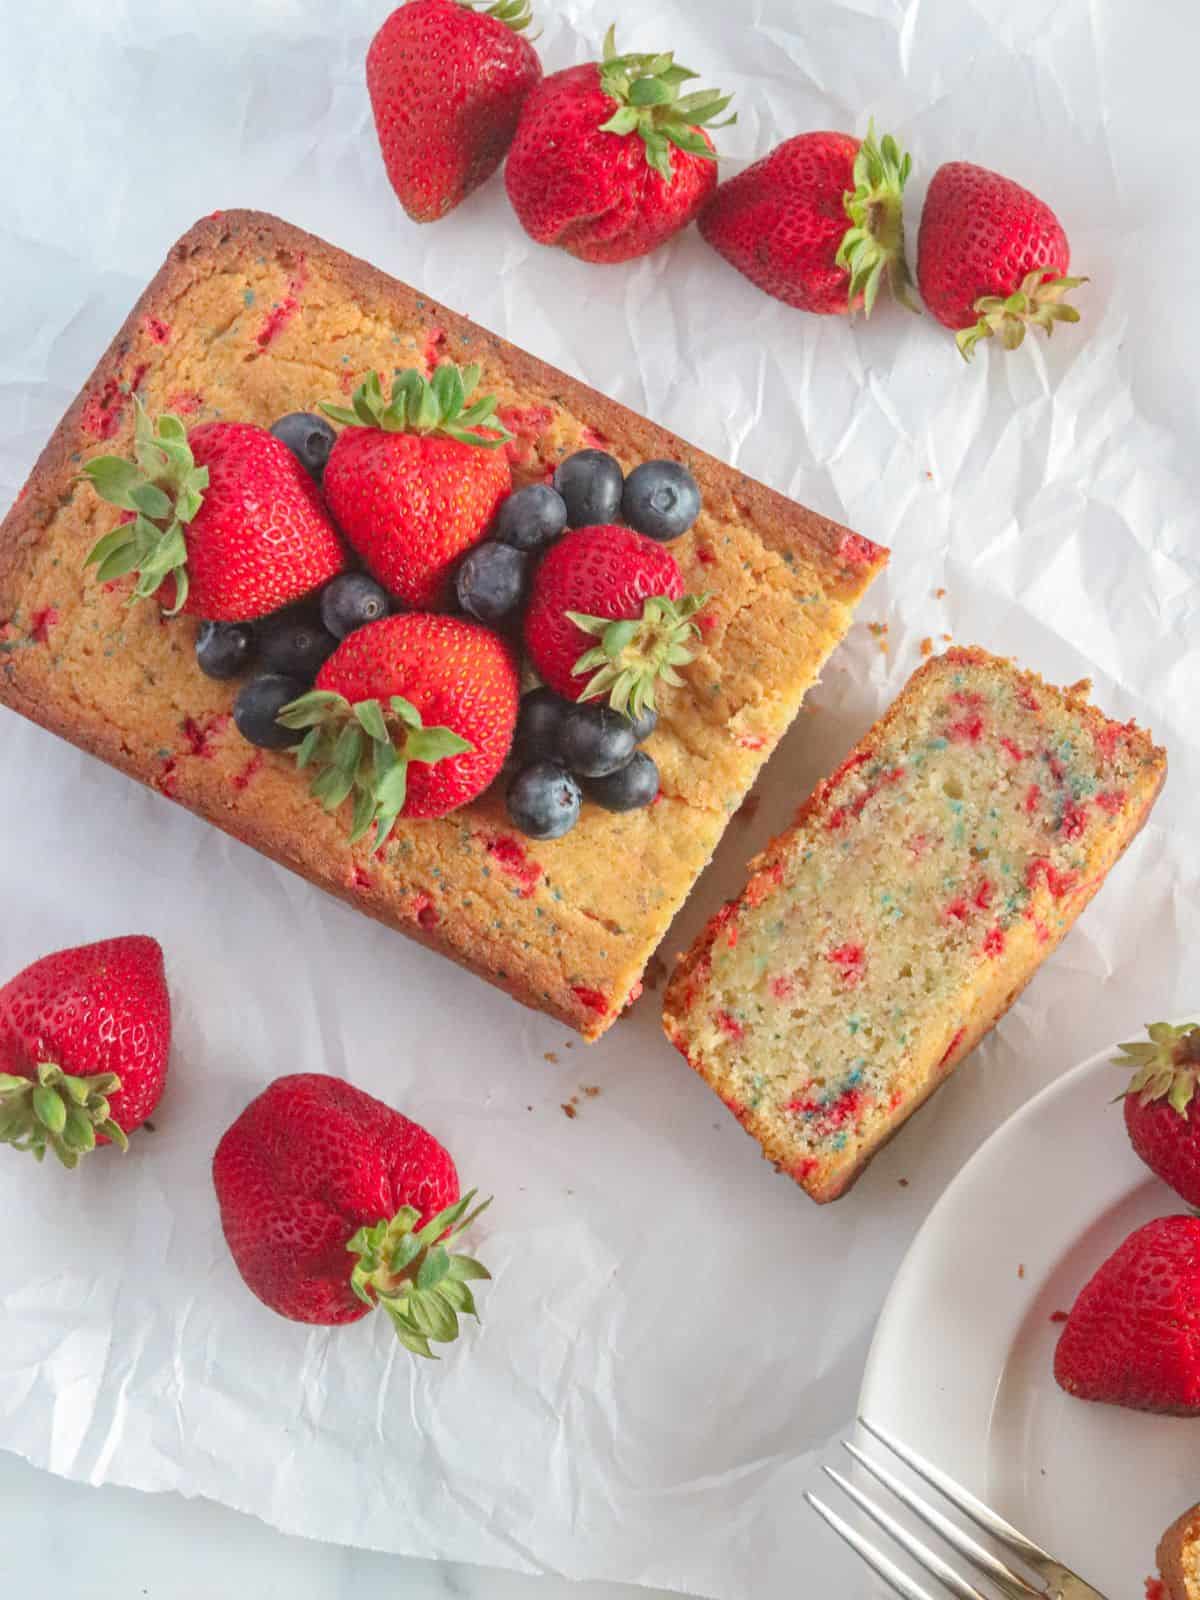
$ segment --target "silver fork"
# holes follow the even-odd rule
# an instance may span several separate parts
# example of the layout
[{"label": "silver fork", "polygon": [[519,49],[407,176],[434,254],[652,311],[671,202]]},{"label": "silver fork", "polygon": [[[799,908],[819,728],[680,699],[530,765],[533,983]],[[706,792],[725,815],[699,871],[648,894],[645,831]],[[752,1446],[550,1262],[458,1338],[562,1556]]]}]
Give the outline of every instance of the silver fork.
[{"label": "silver fork", "polygon": [[[942,1472],[880,1426],[861,1416],[858,1424],[987,1535],[1027,1567],[1041,1583],[1030,1582],[901,1481],[888,1467],[872,1459],[847,1440],[842,1443],[853,1459],[1010,1600],[1106,1600],[1103,1595]],[[826,1465],[825,1472],[841,1490],[899,1546],[959,1600],[988,1600],[975,1585],[835,1469]],[[916,1582],[837,1513],[809,1492],[804,1495],[811,1506],[903,1600],[935,1600],[935,1596]]]}]

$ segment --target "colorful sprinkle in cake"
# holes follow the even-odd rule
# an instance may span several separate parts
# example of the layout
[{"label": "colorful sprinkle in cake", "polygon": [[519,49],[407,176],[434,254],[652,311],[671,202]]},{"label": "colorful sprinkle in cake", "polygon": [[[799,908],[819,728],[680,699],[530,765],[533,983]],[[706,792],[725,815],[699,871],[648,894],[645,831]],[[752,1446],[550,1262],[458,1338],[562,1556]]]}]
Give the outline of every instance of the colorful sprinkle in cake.
[{"label": "colorful sprinkle in cake", "polygon": [[663,1017],[668,1036],[762,1146],[767,1157],[822,1203],[844,1194],[871,1158],[994,1024],[1057,945],[1147,817],[1165,777],[1166,756],[1137,725],[1114,723],[1086,703],[1087,682],[1062,691],[978,649],[953,649],[921,666],[891,709],[802,807],[796,825],[758,857],[743,895],[720,911],[672,976]]}]

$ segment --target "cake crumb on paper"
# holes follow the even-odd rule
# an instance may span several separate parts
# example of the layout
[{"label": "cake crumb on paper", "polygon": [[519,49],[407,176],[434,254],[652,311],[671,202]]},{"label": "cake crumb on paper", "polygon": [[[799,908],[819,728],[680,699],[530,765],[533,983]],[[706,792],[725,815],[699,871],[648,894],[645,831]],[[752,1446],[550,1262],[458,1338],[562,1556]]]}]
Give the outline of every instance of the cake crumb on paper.
[{"label": "cake crumb on paper", "polygon": [[556,1066],[559,1062],[559,1056],[553,1051],[548,1051],[544,1053],[543,1059],[548,1063]]},{"label": "cake crumb on paper", "polygon": [[927,636],[920,641],[920,653],[923,658],[927,658],[932,655],[934,648],[934,644],[931,637]]},{"label": "cake crumb on paper", "polygon": [[561,1108],[566,1116],[570,1119],[574,1119],[578,1116],[576,1105],[574,1101],[570,1101],[562,1104]]}]

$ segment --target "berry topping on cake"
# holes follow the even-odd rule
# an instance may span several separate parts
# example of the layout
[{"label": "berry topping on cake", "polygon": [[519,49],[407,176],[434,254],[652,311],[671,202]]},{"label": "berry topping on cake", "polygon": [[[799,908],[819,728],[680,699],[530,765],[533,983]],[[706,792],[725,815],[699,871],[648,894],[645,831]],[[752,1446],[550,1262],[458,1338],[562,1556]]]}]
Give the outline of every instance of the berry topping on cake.
[{"label": "berry topping on cake", "polygon": [[567,527],[568,511],[562,494],[550,484],[541,483],[529,485],[513,493],[501,505],[494,527],[494,537],[503,542],[527,553],[540,552],[554,542]]},{"label": "berry topping on cake", "polygon": [[484,623],[497,624],[513,614],[522,603],[526,590],[529,560],[518,548],[490,539],[476,546],[465,558],[456,575],[456,596],[462,609]]},{"label": "berry topping on cake", "polygon": [[1200,1024],[1172,1025],[1162,1022],[1149,1026],[1147,1040],[1122,1044],[1117,1065],[1136,1069],[1124,1098],[1125,1121],[1133,1148],[1150,1169],[1177,1192],[1189,1205],[1200,1207],[1200,1097],[1196,1096],[1200,1073]]},{"label": "berry topping on cake", "polygon": [[564,717],[574,704],[544,687],[539,687],[523,695],[520,704],[514,744],[514,756],[521,762],[559,758],[559,738]]},{"label": "berry topping on cake", "polygon": [[585,787],[588,798],[609,811],[624,812],[639,809],[652,804],[660,792],[660,774],[656,763],[646,752],[638,750],[625,765],[606,775],[586,780]]},{"label": "berry topping on cake", "polygon": [[195,649],[197,664],[205,675],[216,680],[228,680],[243,674],[254,661],[256,645],[254,628],[246,624],[205,621],[201,623],[196,639]]},{"label": "berry topping on cake", "polygon": [[562,461],[555,471],[554,488],[565,504],[567,525],[574,528],[610,523],[620,514],[624,483],[622,469],[616,459],[605,451],[590,448],[576,452]]},{"label": "berry topping on cake", "polygon": [[580,786],[574,777],[559,764],[543,759],[520,769],[510,782],[506,797],[508,812],[513,824],[529,837],[546,840],[558,838],[570,831],[578,821],[582,800]]},{"label": "berry topping on cake", "polygon": [[288,448],[316,481],[320,482],[337,434],[325,418],[312,413],[289,413],[272,425],[270,432]]},{"label": "berry topping on cake", "polygon": [[563,719],[558,738],[558,748],[564,764],[577,775],[588,778],[604,777],[627,765],[634,755],[637,744],[631,719],[603,705],[582,703],[572,707]]},{"label": "berry topping on cake", "polygon": [[493,420],[497,402],[491,395],[472,398],[481,374],[478,366],[463,368],[443,362],[429,379],[415,368],[396,373],[388,400],[373,372],[354,394],[352,410],[326,405],[328,415],[345,425],[332,450],[324,477],[325,498],[340,528],[379,582],[410,606],[429,610],[446,602],[456,561],[481,540],[511,488],[510,467],[501,445],[512,437]]},{"label": "berry topping on cake", "polygon": [[338,640],[324,628],[309,608],[300,606],[261,621],[256,628],[259,658],[264,671],[292,677],[309,684],[323,663],[337,646]]},{"label": "berry topping on cake", "polygon": [[692,527],[701,510],[701,497],[699,487],[692,473],[680,463],[668,460],[642,462],[631,472],[624,485],[621,508],[625,522],[642,534],[662,542],[668,542],[680,537]]},{"label": "berry topping on cake", "polygon": [[322,590],[320,605],[321,618],[324,629],[338,641],[357,629],[386,617],[389,611],[389,598],[382,586],[364,572],[350,572],[336,578]]},{"label": "berry topping on cake", "polygon": [[306,685],[302,680],[273,673],[251,678],[240,690],[234,704],[234,723],[242,737],[259,748],[280,750],[292,747],[296,742],[294,734],[278,722],[279,713],[303,693]]}]

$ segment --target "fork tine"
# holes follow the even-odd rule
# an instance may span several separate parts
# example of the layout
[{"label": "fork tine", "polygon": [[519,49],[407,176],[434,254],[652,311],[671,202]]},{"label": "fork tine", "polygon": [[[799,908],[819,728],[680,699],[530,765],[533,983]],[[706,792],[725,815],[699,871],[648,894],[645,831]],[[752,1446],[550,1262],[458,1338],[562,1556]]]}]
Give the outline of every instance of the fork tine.
[{"label": "fork tine", "polygon": [[937,1509],[923,1500],[886,1468],[870,1459],[852,1443],[844,1440],[842,1445],[852,1457],[909,1509],[966,1559],[1014,1600],[1044,1600],[1046,1590],[1036,1588],[1002,1562],[969,1534],[954,1524]]},{"label": "fork tine", "polygon": [[1019,1557],[1039,1569],[1045,1564],[1054,1564],[1049,1554],[948,1476],[898,1440],[886,1430],[861,1415],[858,1420],[862,1427],[903,1461],[916,1473],[942,1494],[977,1526]]},{"label": "fork tine", "polygon": [[979,1590],[953,1570],[944,1560],[832,1467],[826,1465],[823,1470],[853,1501],[920,1565],[928,1571],[961,1600],[986,1600]]},{"label": "fork tine", "polygon": [[886,1556],[862,1536],[841,1517],[810,1492],[805,1491],[805,1498],[809,1504],[844,1541],[904,1600],[934,1600],[927,1590],[920,1587]]}]

